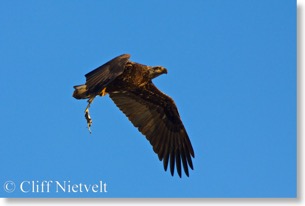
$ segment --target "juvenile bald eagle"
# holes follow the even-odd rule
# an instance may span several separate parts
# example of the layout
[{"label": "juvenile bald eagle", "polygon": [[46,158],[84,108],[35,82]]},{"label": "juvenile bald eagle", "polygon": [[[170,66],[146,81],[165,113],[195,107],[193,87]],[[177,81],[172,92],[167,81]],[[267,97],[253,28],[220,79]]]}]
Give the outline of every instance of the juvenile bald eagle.
[{"label": "juvenile bald eagle", "polygon": [[181,177],[181,161],[186,175],[189,176],[188,166],[193,169],[192,159],[194,152],[190,140],[182,122],[176,106],[173,100],[168,96],[163,93],[152,83],[152,79],[162,74],[166,74],[167,70],[161,66],[148,66],[133,62],[129,60],[130,54],[123,54],[113,59],[101,66],[85,75],[86,79],[86,83],[82,85],[74,86],[75,90],[72,96],[77,99],[88,99],[88,105],[85,111],[85,118],[86,116],[89,132],[92,121],[89,114],[89,107],[95,97],[99,95],[103,96],[108,93],[110,97],[117,106],[149,141],[153,148],[154,152],[158,154],[159,160],[162,161],[166,172],[169,163],[170,161],[170,170],[172,177],[174,173],[175,164],[176,166],[178,175]]}]

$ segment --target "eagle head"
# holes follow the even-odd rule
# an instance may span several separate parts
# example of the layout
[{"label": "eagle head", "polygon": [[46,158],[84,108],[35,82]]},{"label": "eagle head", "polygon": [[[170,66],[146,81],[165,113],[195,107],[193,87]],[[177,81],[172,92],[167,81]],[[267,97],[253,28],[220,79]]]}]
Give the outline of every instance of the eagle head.
[{"label": "eagle head", "polygon": [[156,66],[152,67],[149,67],[148,72],[149,70],[149,78],[152,79],[162,74],[167,74],[167,69],[161,66]]}]

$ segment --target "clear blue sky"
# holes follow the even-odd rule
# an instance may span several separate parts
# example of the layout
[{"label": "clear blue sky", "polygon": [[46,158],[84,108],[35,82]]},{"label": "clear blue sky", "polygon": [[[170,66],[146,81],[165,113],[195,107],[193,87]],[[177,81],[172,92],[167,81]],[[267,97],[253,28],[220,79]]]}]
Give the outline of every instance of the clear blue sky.
[{"label": "clear blue sky", "polygon": [[[8,197],[296,197],[296,2],[287,0],[256,0],[148,1],[33,1],[0,1],[0,80],[1,84],[0,147],[0,195]],[[93,119],[92,134],[88,133],[84,117],[85,101],[78,101],[72,98],[73,86],[85,82],[84,75],[112,58],[123,53],[130,53],[132,61],[150,65],[162,65],[168,69],[168,74],[161,76],[154,81],[158,88],[173,98],[176,103],[195,150],[194,169],[188,177],[179,178],[163,171],[163,166],[149,143],[128,120],[107,96],[95,100],[91,107],[91,115]],[[21,192],[19,185],[24,181],[45,181],[43,180],[64,181],[75,183],[93,184],[101,180],[107,184],[107,193],[63,193]],[[16,189],[11,193],[6,193],[2,186],[7,180],[15,181]]]}]

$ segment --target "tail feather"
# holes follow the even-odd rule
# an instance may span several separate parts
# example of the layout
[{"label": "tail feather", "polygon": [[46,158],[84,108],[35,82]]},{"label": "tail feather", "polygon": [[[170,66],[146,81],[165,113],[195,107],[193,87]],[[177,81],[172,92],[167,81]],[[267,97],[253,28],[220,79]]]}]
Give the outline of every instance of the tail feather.
[{"label": "tail feather", "polygon": [[84,83],[83,85],[78,85],[74,86],[75,92],[74,90],[73,96],[74,98],[79,99],[85,99],[89,98],[88,94],[87,93],[87,87]]}]

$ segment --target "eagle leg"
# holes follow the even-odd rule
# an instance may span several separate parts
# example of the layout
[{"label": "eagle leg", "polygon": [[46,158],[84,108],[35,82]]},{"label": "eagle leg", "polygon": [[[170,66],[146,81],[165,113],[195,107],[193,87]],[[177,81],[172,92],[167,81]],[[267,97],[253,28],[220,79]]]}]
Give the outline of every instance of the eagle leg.
[{"label": "eagle leg", "polygon": [[88,99],[88,104],[85,110],[85,117],[87,122],[87,126],[90,133],[91,135],[91,130],[90,128],[92,124],[92,120],[90,116],[89,109],[91,103],[93,102],[94,98],[95,97],[92,97]]},{"label": "eagle leg", "polygon": [[101,91],[100,96],[105,96],[107,94],[106,89],[106,87]]}]

